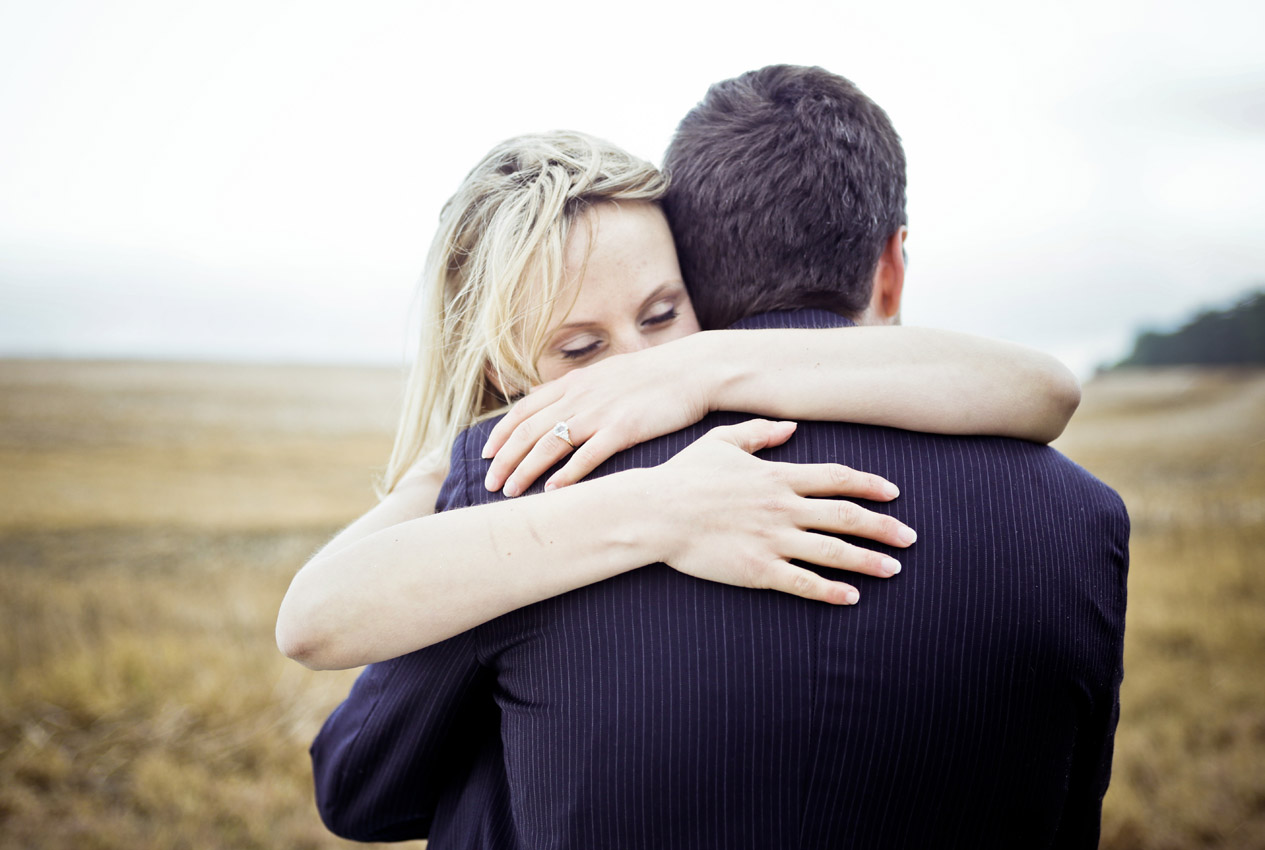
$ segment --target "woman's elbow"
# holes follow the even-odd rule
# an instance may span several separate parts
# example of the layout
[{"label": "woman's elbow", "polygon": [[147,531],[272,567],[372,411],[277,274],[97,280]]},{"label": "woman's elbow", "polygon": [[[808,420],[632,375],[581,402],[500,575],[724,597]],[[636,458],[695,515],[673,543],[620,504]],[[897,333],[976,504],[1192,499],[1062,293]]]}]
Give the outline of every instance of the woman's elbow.
[{"label": "woman's elbow", "polygon": [[1082,395],[1080,382],[1072,371],[1059,361],[1054,360],[1055,368],[1045,376],[1049,409],[1045,419],[1041,442],[1050,443],[1061,435],[1080,404]]},{"label": "woman's elbow", "polygon": [[314,618],[302,616],[296,609],[299,605],[288,595],[284,601],[278,614],[275,632],[276,645],[282,654],[312,670],[323,670],[340,669],[345,666],[338,663],[331,636],[307,625]]},{"label": "woman's elbow", "polygon": [[1080,382],[1070,369],[1066,369],[1066,380],[1063,386],[1063,398],[1067,419],[1070,420],[1071,416],[1076,412],[1082,399],[1082,388]]},{"label": "woman's elbow", "polygon": [[330,669],[322,663],[322,654],[319,641],[312,640],[290,628],[285,627],[279,619],[276,631],[276,640],[279,651],[288,658],[295,661],[312,670]]}]

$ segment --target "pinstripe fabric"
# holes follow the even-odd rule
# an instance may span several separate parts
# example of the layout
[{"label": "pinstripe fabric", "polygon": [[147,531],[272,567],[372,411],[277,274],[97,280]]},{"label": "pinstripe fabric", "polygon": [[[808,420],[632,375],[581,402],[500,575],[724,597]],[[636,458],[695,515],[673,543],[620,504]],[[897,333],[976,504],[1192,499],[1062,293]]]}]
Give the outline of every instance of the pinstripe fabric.
[{"label": "pinstripe fabric", "polygon": [[[862,603],[846,608],[695,580],[657,564],[521,609],[444,643],[368,669],[312,745],[319,805],[331,829],[361,839],[431,836],[431,848],[987,848],[1095,848],[1118,710],[1129,520],[1116,494],[1051,448],[1000,438],[952,438],[847,424],[808,422],[767,458],[798,462],[838,461],[885,476],[901,486],[901,499],[873,509],[900,517],[920,533],[917,545],[897,554],[905,569],[893,580],[854,576]],[[477,456],[490,422],[459,439],[439,507],[449,509],[499,499],[480,486],[487,464]],[[597,474],[661,463],[711,427],[748,417],[719,413],[693,427],[613,457]],[[828,327],[846,323],[831,313],[796,311],[754,317],[746,327]]]}]

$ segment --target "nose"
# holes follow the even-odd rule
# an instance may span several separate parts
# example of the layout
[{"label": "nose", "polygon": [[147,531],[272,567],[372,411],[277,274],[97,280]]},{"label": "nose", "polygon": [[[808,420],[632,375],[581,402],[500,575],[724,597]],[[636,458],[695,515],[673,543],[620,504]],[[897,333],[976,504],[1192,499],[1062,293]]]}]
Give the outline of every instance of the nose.
[{"label": "nose", "polygon": [[613,353],[630,353],[651,347],[653,346],[646,334],[642,333],[639,327],[622,332],[618,338],[614,340],[611,348]]}]

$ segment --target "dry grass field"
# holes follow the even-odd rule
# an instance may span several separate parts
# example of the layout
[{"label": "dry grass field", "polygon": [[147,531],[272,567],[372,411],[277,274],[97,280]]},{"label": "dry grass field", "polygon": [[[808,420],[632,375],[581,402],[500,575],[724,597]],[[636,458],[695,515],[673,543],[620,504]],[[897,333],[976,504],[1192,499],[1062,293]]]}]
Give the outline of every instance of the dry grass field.
[{"label": "dry grass field", "polygon": [[1057,446],[1119,491],[1133,518],[1122,712],[1116,742],[1113,780],[1104,807],[1103,848],[1170,850],[1181,848],[1265,848],[1265,371],[1172,370],[1111,374],[1087,386],[1081,411]]},{"label": "dry grass field", "polygon": [[[7,848],[315,848],[349,846],[324,832],[312,805],[306,747],[324,715],[342,698],[354,673],[311,674],[276,653],[272,637],[275,609],[295,568],[335,530],[371,504],[370,474],[387,452],[398,375],[389,370],[0,361],[0,588],[0,846]],[[1113,783],[1106,803],[1103,846],[1115,850],[1265,847],[1265,372],[1171,371],[1108,376],[1087,386],[1084,409],[1058,446],[1122,492],[1134,520],[1125,684]]]}]

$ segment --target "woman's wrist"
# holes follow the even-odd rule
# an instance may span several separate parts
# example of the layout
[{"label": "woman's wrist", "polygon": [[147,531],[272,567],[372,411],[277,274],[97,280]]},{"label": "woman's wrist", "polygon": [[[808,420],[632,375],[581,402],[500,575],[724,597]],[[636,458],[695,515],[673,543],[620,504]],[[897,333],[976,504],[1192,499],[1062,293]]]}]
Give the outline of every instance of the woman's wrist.
[{"label": "woman's wrist", "polygon": [[738,344],[737,335],[744,332],[728,330],[710,330],[694,334],[679,341],[691,346],[685,353],[691,377],[697,384],[697,391],[703,400],[703,409],[709,412],[721,410],[747,410],[734,404],[738,397],[738,389],[749,372],[748,351]]},{"label": "woman's wrist", "polygon": [[659,563],[672,564],[689,534],[691,513],[688,494],[676,470],[666,464],[642,469],[629,470],[629,474],[636,473],[640,475],[635,487],[626,488],[624,492],[634,503],[631,513],[639,519],[630,527],[642,535],[644,564]]},{"label": "woman's wrist", "polygon": [[675,496],[677,489],[670,473],[659,467],[628,469],[557,491],[581,497],[598,511],[590,518],[598,523],[598,534],[603,540],[602,547],[612,555],[612,561],[617,564],[610,573],[626,572],[646,564],[662,561],[675,546],[680,530],[674,516],[679,507]]},{"label": "woman's wrist", "polygon": [[804,405],[787,404],[784,397],[790,385],[803,384],[810,388],[801,395],[818,396],[826,391],[821,378],[806,379],[802,372],[805,359],[795,347],[816,331],[724,330],[704,332],[714,336],[707,356],[712,359],[713,366],[708,377],[710,410],[740,411],[772,417],[804,418]]}]

